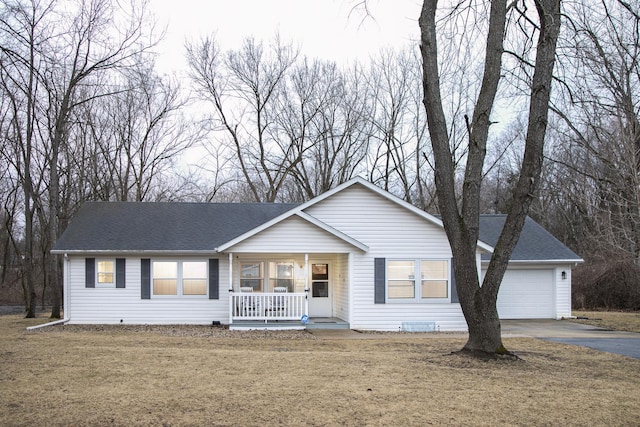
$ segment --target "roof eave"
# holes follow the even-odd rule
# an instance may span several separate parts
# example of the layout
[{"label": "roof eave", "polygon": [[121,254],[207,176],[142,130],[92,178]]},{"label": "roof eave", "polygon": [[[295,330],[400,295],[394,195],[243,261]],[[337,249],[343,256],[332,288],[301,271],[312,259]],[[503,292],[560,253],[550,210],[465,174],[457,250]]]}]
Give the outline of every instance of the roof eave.
[{"label": "roof eave", "polygon": [[[534,260],[510,260],[508,264],[573,264],[577,264],[585,262],[583,259],[536,259]],[[483,259],[481,264],[489,264],[490,260]]]},{"label": "roof eave", "polygon": [[361,242],[339,231],[314,217],[294,208],[294,210],[285,213],[283,218],[278,217],[263,226],[258,227],[216,248],[218,252],[223,252],[260,232],[294,215],[314,225],[332,235],[355,247],[364,252],[369,252],[369,247]]},{"label": "roof eave", "polygon": [[150,249],[140,250],[133,250],[129,249],[125,250],[114,250],[92,249],[77,249],[71,250],[55,249],[50,251],[53,254],[74,254],[72,255],[81,254],[160,254],[164,255],[171,254],[198,254],[196,255],[214,254],[218,253],[215,249],[207,250],[181,250],[177,249],[155,250]]}]

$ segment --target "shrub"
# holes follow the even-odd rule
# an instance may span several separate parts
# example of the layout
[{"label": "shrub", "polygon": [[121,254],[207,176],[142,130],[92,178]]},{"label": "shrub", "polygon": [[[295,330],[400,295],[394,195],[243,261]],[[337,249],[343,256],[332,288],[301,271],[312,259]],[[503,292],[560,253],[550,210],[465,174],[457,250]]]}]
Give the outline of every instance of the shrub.
[{"label": "shrub", "polygon": [[573,307],[577,309],[601,309],[640,310],[640,268],[631,260],[612,261],[600,260],[579,266],[573,271],[572,292],[572,299]]}]

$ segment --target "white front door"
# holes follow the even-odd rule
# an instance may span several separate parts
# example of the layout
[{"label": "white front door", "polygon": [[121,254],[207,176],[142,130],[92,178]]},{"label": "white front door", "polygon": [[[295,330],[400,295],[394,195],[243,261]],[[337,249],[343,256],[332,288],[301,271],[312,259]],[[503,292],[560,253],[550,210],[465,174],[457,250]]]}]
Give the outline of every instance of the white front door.
[{"label": "white front door", "polygon": [[333,313],[331,277],[331,266],[329,262],[325,261],[310,261],[310,276],[309,281],[310,285],[309,294],[309,317],[333,317]]}]

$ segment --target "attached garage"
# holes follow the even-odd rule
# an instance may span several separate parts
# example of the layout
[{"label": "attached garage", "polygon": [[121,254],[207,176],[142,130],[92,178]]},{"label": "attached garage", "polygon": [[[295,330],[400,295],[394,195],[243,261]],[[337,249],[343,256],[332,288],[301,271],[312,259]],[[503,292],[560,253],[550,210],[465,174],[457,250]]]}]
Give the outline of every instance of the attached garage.
[{"label": "attached garage", "polygon": [[[583,260],[532,219],[527,217],[519,240],[512,254],[508,269],[505,274],[498,294],[497,307],[501,319],[555,319],[571,316],[571,268]],[[480,240],[494,247],[504,226],[506,215],[483,215],[480,219]],[[490,261],[490,255],[486,254],[482,256],[482,279]]]},{"label": "attached garage", "polygon": [[538,318],[556,318],[553,283],[554,271],[549,269],[540,269],[538,270],[508,270],[505,274],[499,291],[497,305],[500,318],[505,319]]}]

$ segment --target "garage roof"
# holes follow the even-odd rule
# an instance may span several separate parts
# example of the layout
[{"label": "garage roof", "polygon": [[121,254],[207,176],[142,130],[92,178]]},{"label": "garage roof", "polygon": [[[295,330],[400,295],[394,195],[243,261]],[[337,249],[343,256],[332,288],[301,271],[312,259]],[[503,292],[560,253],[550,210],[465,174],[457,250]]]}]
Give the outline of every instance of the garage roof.
[{"label": "garage roof", "polygon": [[[545,229],[528,216],[524,224],[520,237],[511,257],[511,261],[519,262],[534,261],[551,261],[556,262],[560,261],[577,262],[582,262],[581,258]],[[495,247],[505,222],[506,218],[506,214],[499,214],[497,215],[481,215],[480,220],[479,238],[486,243]],[[488,261],[492,255],[486,254],[482,256],[483,261]]]}]

